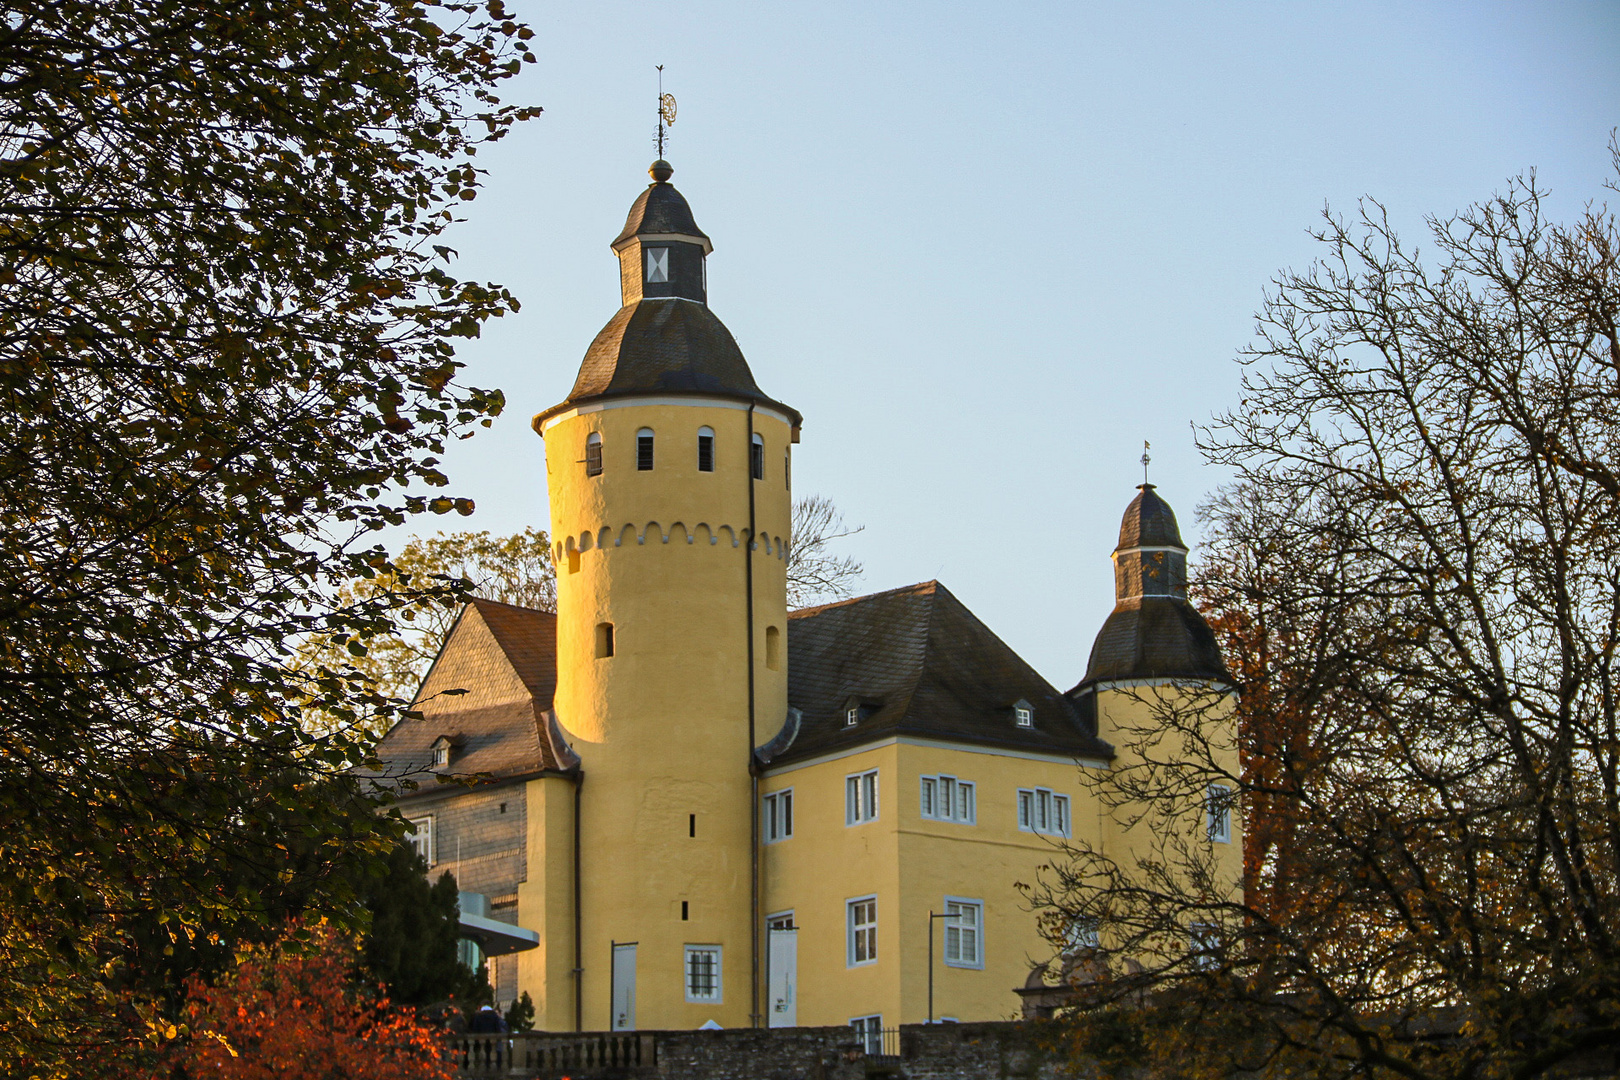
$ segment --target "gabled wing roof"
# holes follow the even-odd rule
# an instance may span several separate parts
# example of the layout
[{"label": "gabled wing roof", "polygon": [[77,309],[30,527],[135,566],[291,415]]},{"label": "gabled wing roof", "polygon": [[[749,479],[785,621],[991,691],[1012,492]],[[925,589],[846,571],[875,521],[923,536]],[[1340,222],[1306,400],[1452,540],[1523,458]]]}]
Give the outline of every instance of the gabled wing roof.
[{"label": "gabled wing roof", "polygon": [[[434,791],[438,775],[498,780],[568,769],[553,741],[549,721],[556,681],[555,614],[482,599],[474,599],[462,610],[418,692],[414,708],[423,718],[402,720],[379,742],[376,752],[384,777],[413,779],[420,794]],[[434,770],[432,746],[441,736],[451,739],[453,753],[449,769]],[[445,693],[465,689],[465,694]]]},{"label": "gabled wing roof", "polygon": [[[897,735],[905,735],[1079,757],[1112,757],[1112,748],[1095,737],[1071,702],[1036,672],[936,580],[925,583],[792,613],[789,619],[789,705],[802,713],[800,735],[771,761],[772,766]],[[1034,707],[1033,727],[1017,728],[1012,708],[1022,698]],[[853,728],[845,725],[845,711],[852,703],[861,709],[861,719]]]}]

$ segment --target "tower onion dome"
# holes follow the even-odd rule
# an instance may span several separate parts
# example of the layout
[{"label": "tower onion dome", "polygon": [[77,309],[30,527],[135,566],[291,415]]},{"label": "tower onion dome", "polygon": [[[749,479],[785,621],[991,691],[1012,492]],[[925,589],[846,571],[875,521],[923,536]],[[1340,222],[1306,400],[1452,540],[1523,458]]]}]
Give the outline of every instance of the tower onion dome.
[{"label": "tower onion dome", "polygon": [[1144,484],[1125,512],[1115,553],[1116,605],[1094,642],[1086,674],[1077,691],[1100,682],[1151,679],[1177,679],[1230,682],[1212,631],[1187,598],[1187,549],[1182,540],[1173,510],[1156,494],[1153,484]]},{"label": "tower onion dome", "polygon": [[785,414],[796,431],[803,419],[796,410],[763,394],[732,334],[707,306],[705,260],[714,247],[696,223],[688,202],[669,181],[674,169],[662,159],[648,169],[653,181],[631,206],[624,228],[610,246],[620,260],[622,306],[588,347],[573,388],[565,400],[534,418],[537,432],[550,416],[574,406],[614,397],[648,395],[723,398],[756,403]]}]

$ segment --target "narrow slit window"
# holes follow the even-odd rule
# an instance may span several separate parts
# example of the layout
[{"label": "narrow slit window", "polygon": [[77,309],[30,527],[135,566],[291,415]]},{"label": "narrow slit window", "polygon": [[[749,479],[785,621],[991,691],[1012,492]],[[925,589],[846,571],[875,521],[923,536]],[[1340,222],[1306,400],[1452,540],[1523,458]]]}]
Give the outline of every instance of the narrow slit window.
[{"label": "narrow slit window", "polygon": [[791,490],[791,454],[790,450],[784,450],[784,457],[783,467],[784,477],[784,487]]},{"label": "narrow slit window", "polygon": [[588,435],[585,450],[585,458],[586,472],[588,476],[600,476],[603,470],[602,445],[601,434],[593,432]]},{"label": "narrow slit window", "polygon": [[763,480],[765,475],[764,442],[762,436],[756,433],[752,436],[751,455],[751,463],[752,475],[755,480]]},{"label": "narrow slit window", "polygon": [[697,467],[699,472],[714,472],[714,432],[712,428],[705,426],[699,428],[697,444]]},{"label": "narrow slit window", "polygon": [[781,633],[779,627],[769,626],[766,630],[766,665],[769,670],[780,670],[781,664]]},{"label": "narrow slit window", "polygon": [[595,646],[595,654],[597,658],[611,658],[615,652],[615,637],[613,624],[609,622],[603,622],[596,625]]},{"label": "narrow slit window", "polygon": [[649,428],[641,428],[637,434],[637,471],[651,471],[654,466],[654,431]]}]

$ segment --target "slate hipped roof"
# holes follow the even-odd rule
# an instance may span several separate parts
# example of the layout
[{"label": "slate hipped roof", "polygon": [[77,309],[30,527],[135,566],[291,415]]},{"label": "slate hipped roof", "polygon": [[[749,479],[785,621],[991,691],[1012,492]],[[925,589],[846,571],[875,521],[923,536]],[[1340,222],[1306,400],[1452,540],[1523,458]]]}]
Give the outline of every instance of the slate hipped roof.
[{"label": "slate hipped roof", "polygon": [[[899,735],[1080,757],[1109,758],[1113,752],[1085,723],[1071,702],[1036,672],[936,580],[789,614],[789,705],[802,713],[798,736],[769,762],[772,766]],[[1033,728],[1017,728],[1012,706],[1022,699],[1033,707]],[[855,727],[845,727],[845,711],[852,704],[862,711]]]},{"label": "slate hipped roof", "polygon": [[[556,685],[556,616],[552,613],[476,598],[464,607],[419,691],[413,707],[423,718],[400,720],[380,742],[376,751],[384,778],[409,778],[419,786],[415,794],[429,794],[438,789],[431,748],[442,737],[448,737],[454,749],[450,767],[443,774],[496,781],[563,771],[570,767],[547,729]],[[466,689],[467,695],[445,695],[446,689]],[[491,687],[504,688],[505,692],[491,693]]]}]

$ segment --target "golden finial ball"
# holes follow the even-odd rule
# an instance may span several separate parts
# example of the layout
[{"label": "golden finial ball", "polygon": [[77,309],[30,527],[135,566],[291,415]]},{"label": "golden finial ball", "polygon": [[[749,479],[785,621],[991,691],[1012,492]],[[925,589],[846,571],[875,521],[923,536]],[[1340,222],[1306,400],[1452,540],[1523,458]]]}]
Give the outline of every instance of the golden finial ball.
[{"label": "golden finial ball", "polygon": [[673,167],[666,160],[660,159],[652,164],[649,169],[649,174],[655,182],[662,183],[667,182],[673,174]]}]

